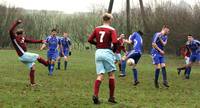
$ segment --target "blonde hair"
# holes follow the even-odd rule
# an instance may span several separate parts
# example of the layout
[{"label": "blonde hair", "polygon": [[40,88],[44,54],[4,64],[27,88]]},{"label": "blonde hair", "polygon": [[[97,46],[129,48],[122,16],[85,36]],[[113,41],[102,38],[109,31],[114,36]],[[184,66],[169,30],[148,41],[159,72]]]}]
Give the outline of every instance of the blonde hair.
[{"label": "blonde hair", "polygon": [[103,18],[103,21],[108,21],[112,19],[113,19],[113,18],[112,14],[108,13],[105,13],[102,18]]}]

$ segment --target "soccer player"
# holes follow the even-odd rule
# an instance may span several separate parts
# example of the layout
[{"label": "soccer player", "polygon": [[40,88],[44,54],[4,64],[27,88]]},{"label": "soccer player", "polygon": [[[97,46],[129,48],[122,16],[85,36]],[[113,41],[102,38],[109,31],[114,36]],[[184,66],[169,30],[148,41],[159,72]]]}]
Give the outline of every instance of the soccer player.
[{"label": "soccer player", "polygon": [[95,80],[94,89],[94,93],[93,98],[94,104],[100,104],[99,97],[98,99],[99,90],[101,83],[103,79],[104,74],[108,72],[109,80],[110,98],[109,96],[108,102],[114,103],[118,103],[115,100],[114,96],[115,84],[115,77],[114,72],[116,71],[115,60],[115,56],[112,50],[111,49],[111,43],[113,43],[114,47],[114,53],[116,50],[117,38],[117,34],[115,29],[112,27],[110,25],[113,19],[113,17],[111,14],[105,13],[103,16],[103,25],[101,26],[96,27],[91,35],[89,36],[88,41],[90,43],[95,45],[97,49],[95,55],[96,69],[97,75],[97,79]]},{"label": "soccer player", "polygon": [[185,78],[188,79],[189,79],[190,74],[191,72],[191,68],[194,63],[197,62],[200,64],[200,41],[194,39],[192,35],[189,35],[188,37],[188,41],[186,45],[187,45],[187,46],[191,52],[190,59],[189,58],[189,63],[186,67],[186,73]]},{"label": "soccer player", "polygon": [[[188,65],[189,63],[190,56],[191,54],[190,50],[187,45],[187,44],[189,41],[189,39],[184,48],[184,54],[185,64]],[[185,70],[185,76],[186,74],[186,66],[182,66],[182,67],[177,68],[178,72],[178,76],[179,74],[180,76],[181,70]],[[190,34],[190,36],[191,36],[191,35]]]},{"label": "soccer player", "polygon": [[143,40],[141,36],[144,34],[140,31],[136,32],[134,32],[131,36],[130,34],[129,40],[124,40],[124,42],[129,44],[133,45],[133,49],[132,47],[131,51],[128,52],[126,56],[122,58],[122,69],[121,69],[124,76],[126,75],[125,68],[126,70],[126,60],[127,62],[130,58],[130,61],[132,58],[132,61],[129,62],[133,62],[129,64],[132,68],[133,76],[134,80],[133,81],[133,85],[135,85],[135,86],[139,84],[138,77],[138,72],[136,68],[136,66],[142,54],[143,46]]},{"label": "soccer player", "polygon": [[60,40],[58,36],[57,35],[56,37],[57,33],[56,29],[52,29],[51,31],[51,35],[46,38],[46,43],[42,45],[41,50],[42,50],[47,46],[48,46],[47,59],[48,57],[49,64],[48,68],[49,72],[49,76],[52,76],[53,74],[54,69],[54,65],[58,57],[58,48],[62,47],[60,45]]},{"label": "soccer player", "polygon": [[120,38],[117,38],[118,43],[116,53],[115,52],[116,58],[116,64],[118,64],[120,73],[119,77],[122,77],[123,75],[121,69],[121,52],[122,50],[125,54],[126,53],[126,49],[125,48],[123,38],[124,40],[125,35],[123,34],[122,34],[118,37]]},{"label": "soccer player", "polygon": [[34,63],[36,60],[46,66],[48,66],[48,62],[46,61],[41,57],[38,54],[27,52],[27,43],[43,43],[46,41],[42,40],[32,40],[27,38],[23,29],[17,29],[17,31],[15,31],[15,30],[17,26],[18,25],[22,23],[22,20],[17,20],[17,22],[16,20],[10,29],[9,32],[12,43],[19,57],[19,60],[23,63],[27,65],[30,70],[30,75],[29,73],[30,80],[30,84],[31,86],[35,86],[36,85],[35,78],[35,63]]},{"label": "soccer player", "polygon": [[152,48],[151,52],[153,61],[153,63],[155,66],[155,78],[154,83],[156,88],[159,88],[158,78],[159,78],[160,69],[162,70],[163,80],[163,84],[165,87],[169,87],[167,80],[166,67],[165,63],[165,59],[164,54],[165,54],[164,50],[164,46],[166,46],[168,37],[167,36],[169,33],[169,27],[165,25],[164,25],[161,31],[162,32],[157,32],[153,37],[152,44]]},{"label": "soccer player", "polygon": [[64,31],[63,36],[60,40],[60,43],[62,47],[60,50],[58,60],[58,68],[56,69],[60,70],[60,63],[61,57],[64,57],[64,69],[66,70],[67,69],[68,57],[69,56],[71,55],[71,42],[68,36],[68,34],[69,33],[65,32]]}]

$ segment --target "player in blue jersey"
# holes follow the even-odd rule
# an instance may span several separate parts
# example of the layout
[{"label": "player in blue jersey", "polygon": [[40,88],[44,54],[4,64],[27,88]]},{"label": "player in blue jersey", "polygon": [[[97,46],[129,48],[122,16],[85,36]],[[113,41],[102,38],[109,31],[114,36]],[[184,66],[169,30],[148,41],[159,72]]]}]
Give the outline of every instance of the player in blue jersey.
[{"label": "player in blue jersey", "polygon": [[68,34],[69,33],[65,32],[64,31],[63,36],[64,37],[60,38],[60,43],[62,47],[62,49],[60,49],[58,60],[58,68],[56,69],[60,70],[60,63],[61,57],[64,57],[64,69],[66,70],[67,69],[68,57],[69,56],[71,55],[71,42],[68,36]]},{"label": "player in blue jersey", "polygon": [[152,45],[151,56],[152,54],[153,63],[155,66],[155,81],[154,79],[155,87],[158,88],[159,88],[159,84],[158,81],[159,77],[160,69],[162,70],[163,80],[163,84],[165,87],[169,87],[167,80],[166,67],[165,63],[165,59],[164,54],[165,56],[164,47],[165,45],[166,47],[167,41],[168,39],[167,34],[169,34],[169,30],[170,30],[168,26],[164,25],[161,31],[161,32],[154,33],[156,34],[153,36]]},{"label": "player in blue jersey", "polygon": [[188,37],[188,41],[186,45],[189,49],[191,51],[190,60],[189,58],[189,63],[186,67],[186,74],[185,78],[188,79],[189,79],[190,74],[192,65],[194,64],[192,63],[198,62],[200,65],[200,41],[194,39],[192,35],[189,35]]},{"label": "player in blue jersey", "polygon": [[60,46],[60,41],[59,37],[55,36],[57,35],[57,33],[56,29],[52,29],[51,34],[51,35],[46,38],[46,43],[42,45],[41,50],[45,47],[47,46],[48,48],[47,56],[49,63],[49,68],[48,66],[49,74],[51,76],[53,75],[54,65],[58,57],[58,49]]},{"label": "player in blue jersey", "polygon": [[131,49],[128,53],[127,53],[125,57],[122,58],[121,69],[122,67],[121,71],[122,69],[122,73],[125,77],[126,73],[125,71],[126,67],[126,60],[128,64],[128,65],[132,67],[133,75],[134,78],[133,83],[135,86],[139,84],[138,77],[138,72],[136,68],[136,66],[142,54],[143,46],[143,40],[141,36],[144,34],[140,31],[136,32],[134,32],[131,36],[130,34],[129,40],[124,40],[124,42],[129,44],[133,45],[132,51]]}]

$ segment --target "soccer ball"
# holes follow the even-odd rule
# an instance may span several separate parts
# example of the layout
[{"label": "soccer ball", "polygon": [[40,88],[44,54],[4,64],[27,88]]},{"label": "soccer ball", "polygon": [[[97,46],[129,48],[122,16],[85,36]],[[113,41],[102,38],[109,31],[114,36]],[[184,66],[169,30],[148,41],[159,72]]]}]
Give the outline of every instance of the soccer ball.
[{"label": "soccer ball", "polygon": [[130,57],[127,61],[127,65],[130,66],[134,65],[135,64],[135,60],[131,58]]}]

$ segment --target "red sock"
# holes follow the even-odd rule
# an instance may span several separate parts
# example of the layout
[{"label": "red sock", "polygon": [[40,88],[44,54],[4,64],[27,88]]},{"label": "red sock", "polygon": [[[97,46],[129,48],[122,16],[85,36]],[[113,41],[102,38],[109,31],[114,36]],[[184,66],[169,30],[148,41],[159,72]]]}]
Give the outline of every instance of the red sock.
[{"label": "red sock", "polygon": [[31,84],[35,84],[35,77],[34,73],[35,75],[35,70],[31,69],[30,72],[29,77],[30,75],[30,80]]},{"label": "red sock", "polygon": [[43,65],[48,66],[48,61],[44,60],[44,59],[40,57],[36,60],[39,60],[37,61],[43,64]]},{"label": "red sock", "polygon": [[114,97],[115,84],[115,79],[109,79],[109,85],[110,93],[110,97]]},{"label": "red sock", "polygon": [[94,95],[98,97],[99,90],[101,82],[100,80],[96,80],[94,86]]},{"label": "red sock", "polygon": [[121,63],[118,63],[119,69],[121,72]]}]

